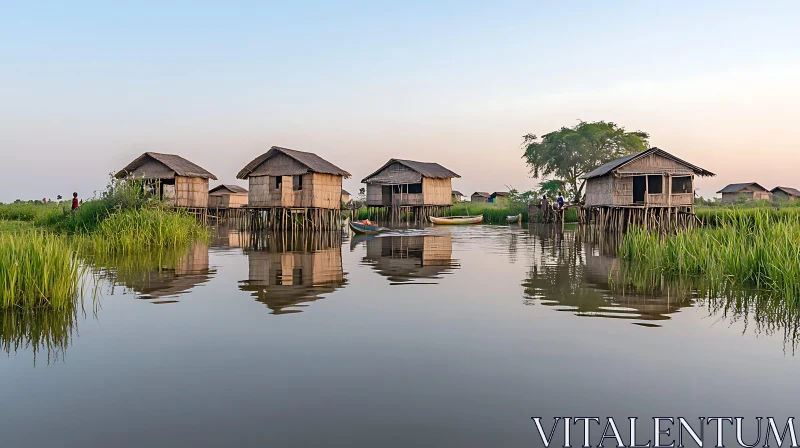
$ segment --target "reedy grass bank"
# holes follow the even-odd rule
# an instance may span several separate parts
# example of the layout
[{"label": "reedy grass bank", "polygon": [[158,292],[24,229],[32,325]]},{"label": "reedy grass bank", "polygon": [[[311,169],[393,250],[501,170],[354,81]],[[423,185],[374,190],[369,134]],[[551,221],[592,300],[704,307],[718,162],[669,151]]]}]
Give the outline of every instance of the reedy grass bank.
[{"label": "reedy grass bank", "polygon": [[680,231],[673,235],[665,235],[646,231],[638,228],[629,230],[623,237],[618,252],[619,257],[627,262],[626,268],[633,272],[640,271],[673,276],[701,276],[711,289],[739,288],[769,291],[770,295],[800,304],[800,210],[794,208],[790,210],[754,209],[733,210],[727,209],[699,214],[705,225],[696,229]]},{"label": "reedy grass bank", "polygon": [[83,268],[77,254],[77,250],[62,237],[39,231],[16,233],[6,232],[0,233],[0,305],[4,308],[37,308],[45,306],[56,309],[67,309],[73,307],[80,293]]}]

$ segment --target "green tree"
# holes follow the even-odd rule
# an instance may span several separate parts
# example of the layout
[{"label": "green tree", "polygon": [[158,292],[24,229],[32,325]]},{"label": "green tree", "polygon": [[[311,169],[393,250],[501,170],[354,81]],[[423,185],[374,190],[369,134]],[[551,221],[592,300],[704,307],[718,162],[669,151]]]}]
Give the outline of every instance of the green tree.
[{"label": "green tree", "polygon": [[524,158],[533,177],[553,176],[565,183],[568,196],[578,201],[582,199],[585,182],[580,177],[607,162],[648,148],[649,134],[641,131],[628,131],[614,123],[605,121],[591,122],[580,121],[575,127],[565,127],[544,135],[540,138],[533,134],[523,135]]}]

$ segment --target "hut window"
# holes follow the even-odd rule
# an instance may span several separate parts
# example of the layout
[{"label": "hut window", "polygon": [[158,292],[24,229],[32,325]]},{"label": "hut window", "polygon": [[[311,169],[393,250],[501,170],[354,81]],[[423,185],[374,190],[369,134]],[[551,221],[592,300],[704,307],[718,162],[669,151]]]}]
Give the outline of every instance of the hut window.
[{"label": "hut window", "polygon": [[672,182],[671,193],[674,194],[688,193],[692,193],[692,178],[689,176],[681,176],[679,177],[673,177]]},{"label": "hut window", "polygon": [[303,179],[302,175],[294,175],[293,178],[293,190],[297,191],[302,190],[302,179]]},{"label": "hut window", "polygon": [[407,193],[412,194],[421,194],[422,192],[422,185],[421,183],[418,183],[414,184],[410,184],[406,187],[408,188]]},{"label": "hut window", "polygon": [[659,175],[648,175],[648,194],[663,194],[663,176]]},{"label": "hut window", "polygon": [[278,189],[278,190],[282,188],[282,176],[275,176],[274,178],[275,180],[274,185],[274,189]]}]

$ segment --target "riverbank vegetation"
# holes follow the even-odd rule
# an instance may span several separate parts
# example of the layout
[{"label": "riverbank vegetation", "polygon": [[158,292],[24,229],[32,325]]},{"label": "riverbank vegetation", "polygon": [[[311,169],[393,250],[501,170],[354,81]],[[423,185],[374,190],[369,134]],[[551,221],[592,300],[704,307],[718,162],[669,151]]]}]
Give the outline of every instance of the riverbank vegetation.
[{"label": "riverbank vegetation", "polygon": [[46,307],[66,310],[81,295],[80,286],[87,260],[99,254],[106,256],[118,254],[129,255],[154,250],[177,250],[188,247],[191,242],[210,238],[207,229],[192,216],[182,211],[176,210],[145,194],[137,182],[111,182],[100,198],[84,202],[76,211],[71,211],[68,204],[19,203],[0,205],[0,307],[26,309]]},{"label": "riverbank vegetation", "polygon": [[618,252],[619,257],[626,261],[628,270],[675,276],[702,277],[711,289],[719,290],[729,288],[763,290],[792,303],[800,303],[800,208],[791,207],[782,209],[762,208],[698,210],[698,216],[703,223],[702,227],[685,230],[669,235],[650,232],[638,228],[629,230],[623,237]]}]

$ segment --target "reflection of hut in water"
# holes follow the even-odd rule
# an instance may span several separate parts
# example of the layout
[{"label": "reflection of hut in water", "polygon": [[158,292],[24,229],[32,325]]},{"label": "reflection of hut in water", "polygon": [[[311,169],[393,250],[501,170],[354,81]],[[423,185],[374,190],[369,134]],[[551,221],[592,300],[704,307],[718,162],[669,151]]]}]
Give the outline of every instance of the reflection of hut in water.
[{"label": "reflection of hut in water", "polygon": [[[601,317],[644,321],[669,320],[669,315],[694,304],[694,299],[683,291],[672,291],[667,286],[649,294],[623,292],[609,282],[611,277],[619,279],[620,267],[618,259],[610,255],[613,241],[585,243],[581,234],[577,232],[567,232],[560,235],[541,233],[539,244],[543,251],[540,258],[532,267],[524,282],[525,296],[528,300],[539,300],[542,305],[555,307],[560,311],[572,312],[579,316]],[[547,226],[532,232],[549,232]],[[649,323],[637,322],[641,326],[657,326]]]},{"label": "reflection of hut in water", "polygon": [[343,288],[346,283],[342,266],[341,236],[329,234],[313,234],[306,237],[284,233],[274,235],[261,241],[250,239],[256,246],[246,250],[249,264],[248,280],[240,282],[239,288],[244,291],[249,291],[256,300],[263,303],[272,310],[272,314],[282,314],[297,313],[302,311],[292,308],[306,306],[305,303],[318,300],[338,289]]},{"label": "reflection of hut in water", "polygon": [[236,228],[231,228],[227,224],[222,224],[217,227],[214,235],[211,241],[211,246],[215,248],[243,248],[248,246],[251,236],[250,232]]},{"label": "reflection of hut in water", "polygon": [[392,283],[397,284],[411,282],[417,279],[439,279],[442,275],[460,267],[459,263],[452,259],[452,237],[448,235],[419,235],[417,236],[393,236],[372,238],[367,240],[366,255],[363,260],[365,264],[371,265],[379,274],[387,277]]},{"label": "reflection of hut in water", "polygon": [[178,300],[165,300],[191,291],[197,286],[209,281],[214,272],[209,267],[209,257],[208,246],[203,243],[197,242],[183,255],[178,256],[173,268],[165,268],[161,266],[152,267],[148,271],[141,273],[129,273],[123,278],[118,277],[116,281],[137,292],[140,299],[155,299],[152,303],[157,304],[174,303]]}]

